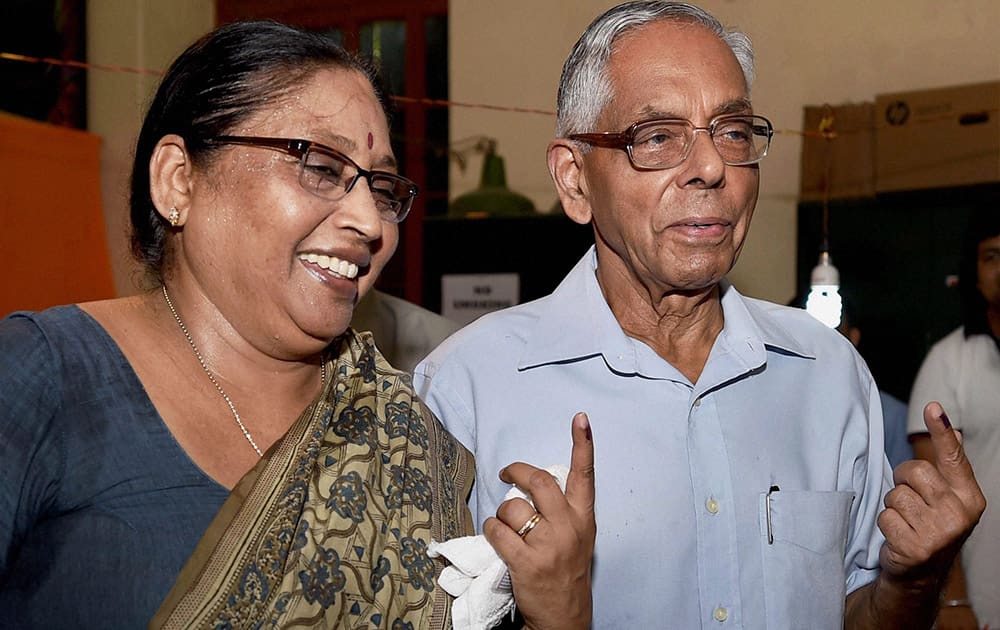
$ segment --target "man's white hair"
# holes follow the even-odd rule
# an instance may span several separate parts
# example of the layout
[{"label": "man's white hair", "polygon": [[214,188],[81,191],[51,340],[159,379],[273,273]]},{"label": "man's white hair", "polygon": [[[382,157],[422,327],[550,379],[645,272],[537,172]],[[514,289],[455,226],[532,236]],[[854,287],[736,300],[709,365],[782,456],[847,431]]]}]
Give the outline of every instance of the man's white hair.
[{"label": "man's white hair", "polygon": [[754,78],[754,54],[749,37],[741,32],[726,29],[714,16],[691,4],[656,0],[643,0],[623,3],[610,9],[595,19],[576,43],[563,67],[557,98],[557,137],[565,137],[574,133],[592,132],[598,118],[613,96],[607,67],[615,42],[624,34],[655,22],[668,21],[698,25],[717,35],[733,52],[743,72],[748,92]]}]

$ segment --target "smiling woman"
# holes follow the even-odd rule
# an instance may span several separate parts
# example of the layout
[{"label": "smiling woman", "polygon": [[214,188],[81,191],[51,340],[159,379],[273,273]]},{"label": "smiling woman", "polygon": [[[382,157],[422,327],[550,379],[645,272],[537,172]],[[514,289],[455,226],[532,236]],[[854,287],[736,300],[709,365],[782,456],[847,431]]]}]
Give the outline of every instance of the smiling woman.
[{"label": "smiling woman", "polygon": [[[397,248],[398,228],[417,195],[417,185],[398,173],[390,142],[386,103],[371,65],[323,37],[270,21],[227,24],[193,44],[170,67],[148,111],[136,146],[131,193],[132,246],[156,287],[140,296],[18,313],[0,322],[0,625],[7,627],[143,627],[170,592],[151,625],[182,628],[246,624],[439,628],[450,626],[449,596],[435,583],[442,561],[429,558],[427,545],[472,532],[465,501],[472,479],[472,459],[414,396],[409,376],[386,363],[369,335],[348,328],[355,308]],[[591,553],[582,542],[566,547],[568,556]],[[566,558],[557,556],[548,568],[556,575]]]}]

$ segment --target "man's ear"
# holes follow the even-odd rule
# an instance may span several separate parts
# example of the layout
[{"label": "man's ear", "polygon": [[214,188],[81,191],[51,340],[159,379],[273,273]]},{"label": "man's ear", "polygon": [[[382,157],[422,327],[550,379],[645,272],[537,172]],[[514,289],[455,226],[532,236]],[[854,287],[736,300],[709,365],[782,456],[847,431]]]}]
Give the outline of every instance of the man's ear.
[{"label": "man's ear", "polygon": [[592,217],[588,194],[586,178],[583,170],[582,157],[578,147],[571,141],[564,138],[556,138],[549,144],[546,155],[548,168],[565,214],[574,222],[585,225],[591,221]]},{"label": "man's ear", "polygon": [[158,213],[175,226],[182,226],[187,218],[190,204],[192,181],[192,163],[183,138],[175,134],[168,134],[159,140],[152,153],[149,166],[150,194]]}]

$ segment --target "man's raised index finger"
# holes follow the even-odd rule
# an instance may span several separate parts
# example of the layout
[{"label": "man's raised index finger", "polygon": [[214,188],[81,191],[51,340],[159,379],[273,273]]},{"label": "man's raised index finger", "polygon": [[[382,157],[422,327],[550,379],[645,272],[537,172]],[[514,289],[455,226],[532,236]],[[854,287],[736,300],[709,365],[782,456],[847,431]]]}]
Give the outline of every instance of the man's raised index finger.
[{"label": "man's raised index finger", "polygon": [[587,414],[579,411],[573,418],[572,425],[572,437],[573,443],[570,470],[567,480],[566,489],[567,500],[575,507],[593,510],[595,492],[594,477],[594,447],[591,428]]},{"label": "man's raised index finger", "polygon": [[936,467],[950,483],[959,480],[974,479],[974,475],[970,464],[966,456],[957,431],[953,429],[947,415],[940,404],[936,402],[929,402],[924,409],[924,422],[929,432],[935,455]]}]

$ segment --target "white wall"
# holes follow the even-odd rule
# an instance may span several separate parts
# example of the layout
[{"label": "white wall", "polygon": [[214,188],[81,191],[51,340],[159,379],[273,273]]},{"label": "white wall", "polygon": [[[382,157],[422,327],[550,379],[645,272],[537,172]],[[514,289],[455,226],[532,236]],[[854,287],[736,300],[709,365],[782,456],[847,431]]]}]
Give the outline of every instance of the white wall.
[{"label": "white wall", "polygon": [[[116,293],[121,296],[137,293],[140,275],[128,251],[128,190],[134,146],[145,110],[159,80],[158,76],[128,72],[116,72],[94,69],[88,75],[88,129],[102,137],[101,157],[102,187],[106,230],[114,277]],[[172,60],[195,39],[212,28],[215,21],[213,0],[89,0],[87,4],[87,61],[94,64],[164,71]]]},{"label": "white wall", "polygon": [[[756,48],[758,72],[753,94],[756,110],[770,117],[779,130],[801,131],[803,106],[874,100],[875,94],[1000,79],[1000,0],[969,0],[703,0],[699,3],[726,24],[749,33]],[[616,2],[597,0],[506,0],[502,2],[451,0],[449,8],[451,98],[456,101],[554,110],[558,79],[564,57],[592,19]],[[731,278],[744,293],[785,303],[795,292],[796,210],[799,181],[800,138],[793,134],[780,134],[762,168],[762,189],[749,241]],[[454,107],[451,113],[451,139],[485,134],[498,139],[498,150],[505,159],[509,186],[531,197],[541,211],[551,208],[556,199],[544,164],[544,151],[554,129],[554,117]],[[465,174],[452,165],[452,196],[477,186],[479,158],[473,158]]]},{"label": "white wall", "polygon": [[[701,5],[730,25],[750,33],[757,52],[758,78],[753,91],[756,110],[769,116],[779,130],[799,131],[803,106],[874,100],[875,94],[1000,79],[1000,0],[702,0]],[[449,8],[451,97],[453,101],[553,110],[560,67],[572,44],[595,16],[615,3],[605,0],[451,0]],[[91,62],[163,70],[185,46],[214,25],[214,0],[88,0],[88,55]],[[88,77],[90,130],[102,136],[102,182],[109,242],[118,294],[135,293],[136,287],[125,241],[127,181],[135,135],[156,79],[142,75],[93,71]],[[762,168],[762,190],[750,238],[732,278],[745,293],[783,302],[795,293],[795,247],[800,141],[794,133],[780,134]],[[553,132],[554,116],[456,107],[451,112],[451,142],[482,135],[495,137],[506,164],[508,185],[532,198],[539,210],[548,210],[557,201],[544,164],[544,150]],[[481,159],[473,155],[464,174],[452,163],[452,197],[477,186]]]}]

